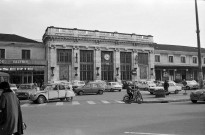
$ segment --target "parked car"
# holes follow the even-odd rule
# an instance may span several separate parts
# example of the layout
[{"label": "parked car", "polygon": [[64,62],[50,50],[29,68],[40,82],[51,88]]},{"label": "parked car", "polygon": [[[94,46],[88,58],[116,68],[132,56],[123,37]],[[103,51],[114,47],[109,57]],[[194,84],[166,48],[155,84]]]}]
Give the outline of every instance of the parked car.
[{"label": "parked car", "polygon": [[101,80],[96,80],[92,82],[97,83],[103,84],[101,85],[105,88],[104,89],[107,87],[107,83],[105,81]]},{"label": "parked car", "polygon": [[[169,83],[168,92],[167,94],[174,93],[174,94],[178,94],[178,92],[182,90],[182,87],[177,85],[176,84],[175,82],[171,81],[167,82]],[[150,94],[155,94],[155,91],[158,90],[164,90],[164,83],[165,82],[161,83],[157,86],[155,87],[151,87],[149,90]]]},{"label": "parked car", "polygon": [[192,89],[199,89],[199,83],[198,83],[194,80],[190,81],[186,81],[187,85],[186,83],[185,89],[189,90]]},{"label": "parked car", "polygon": [[155,81],[137,81],[134,83],[136,84],[134,85],[140,89],[148,91],[151,87],[156,87],[156,83],[153,82]]},{"label": "parked car", "polygon": [[120,93],[122,89],[122,85],[120,83],[116,82],[108,82],[107,84],[107,88],[106,86],[105,90],[112,91],[118,90]]},{"label": "parked car", "polygon": [[197,101],[205,101],[205,90],[204,89],[202,90],[197,90],[190,93],[190,99],[193,103],[197,103]]},{"label": "parked car", "polygon": [[75,94],[72,89],[73,88],[68,89],[66,84],[58,83],[54,83],[52,84],[48,84],[41,89],[43,90],[37,91],[36,92],[31,94],[30,96],[30,100],[34,102],[34,103],[38,103],[40,104],[50,101],[50,100],[59,99],[62,101],[66,100],[68,101],[72,101],[74,96],[75,96]]},{"label": "parked car", "polygon": [[72,86],[75,90],[75,88],[81,87],[85,85],[85,82],[84,81],[74,80],[72,84]]},{"label": "parked car", "polygon": [[89,83],[81,87],[75,88],[74,91],[76,94],[80,95],[94,93],[102,95],[105,89],[103,85],[99,83],[93,82],[89,82]]},{"label": "parked car", "polygon": [[21,84],[18,89],[18,91],[16,91],[16,94],[19,99],[29,99],[32,92],[33,93],[41,89],[38,87],[33,83],[28,83],[30,84]]}]

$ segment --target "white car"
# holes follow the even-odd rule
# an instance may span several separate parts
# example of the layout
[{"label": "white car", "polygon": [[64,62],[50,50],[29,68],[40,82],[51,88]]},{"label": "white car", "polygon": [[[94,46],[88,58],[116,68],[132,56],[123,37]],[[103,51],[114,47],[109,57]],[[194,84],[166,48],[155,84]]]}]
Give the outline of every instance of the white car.
[{"label": "white car", "polygon": [[[176,85],[176,83],[172,81],[167,82],[169,83],[168,92],[167,94],[174,93],[174,94],[178,94],[178,92],[182,90],[182,86],[180,86]],[[158,86],[150,88],[149,90],[150,94],[154,94],[156,92],[154,91],[160,90],[164,90],[164,81],[162,84],[161,82]]]},{"label": "white car", "polygon": [[85,86],[85,82],[84,81],[74,80],[72,84],[72,87],[75,88],[76,88],[80,87]]},{"label": "white car", "polygon": [[142,89],[148,91],[150,88],[155,87],[156,87],[156,83],[155,85],[154,81],[138,81],[136,82],[135,83],[136,87],[139,87],[137,88]]},{"label": "white car", "polygon": [[192,89],[199,89],[199,83],[198,83],[194,80],[190,81],[186,81],[187,84],[186,84],[185,88],[189,90]]},{"label": "white car", "polygon": [[59,99],[62,101],[66,100],[68,101],[72,101],[74,96],[75,96],[75,94],[72,89],[67,89],[65,84],[59,83],[54,83],[52,84],[48,84],[44,86],[43,90],[41,90],[31,94],[30,96],[30,100],[36,103],[37,103],[41,104],[46,102],[50,100]]},{"label": "white car", "polygon": [[111,91],[118,90],[120,92],[122,89],[122,85],[120,83],[116,82],[108,82],[106,87],[105,90]]}]

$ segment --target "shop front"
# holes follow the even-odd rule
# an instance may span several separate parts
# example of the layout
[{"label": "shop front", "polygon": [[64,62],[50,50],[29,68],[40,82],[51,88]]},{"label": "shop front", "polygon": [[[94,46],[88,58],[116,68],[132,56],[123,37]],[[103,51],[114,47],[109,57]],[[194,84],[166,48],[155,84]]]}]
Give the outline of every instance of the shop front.
[{"label": "shop front", "polygon": [[46,79],[45,73],[46,71],[46,63],[48,63],[44,60],[20,60],[10,59],[0,60],[0,72],[4,72],[9,74],[10,76],[10,83],[19,84],[32,83],[36,83],[40,86],[43,84]]}]

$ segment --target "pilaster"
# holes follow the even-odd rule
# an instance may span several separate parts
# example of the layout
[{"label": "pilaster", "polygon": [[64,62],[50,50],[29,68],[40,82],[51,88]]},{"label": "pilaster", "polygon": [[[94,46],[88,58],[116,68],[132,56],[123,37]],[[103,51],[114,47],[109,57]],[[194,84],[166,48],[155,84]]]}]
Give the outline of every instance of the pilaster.
[{"label": "pilaster", "polygon": [[99,47],[96,47],[94,51],[94,80],[101,80],[101,51]]}]

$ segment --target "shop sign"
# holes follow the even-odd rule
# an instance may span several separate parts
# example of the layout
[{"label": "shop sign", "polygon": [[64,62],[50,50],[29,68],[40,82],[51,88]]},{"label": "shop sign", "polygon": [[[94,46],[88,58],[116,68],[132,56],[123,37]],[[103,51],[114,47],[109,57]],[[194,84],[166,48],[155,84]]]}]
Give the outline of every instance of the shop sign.
[{"label": "shop sign", "polygon": [[17,65],[29,65],[27,64],[32,65],[46,65],[46,60],[27,60],[17,59],[19,60],[15,59],[0,59],[0,64],[7,64],[12,65],[10,64]]},{"label": "shop sign", "polygon": [[0,64],[28,64],[29,62],[29,60],[0,60]]}]

